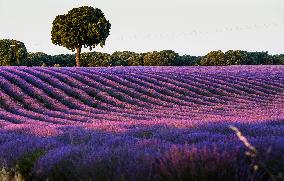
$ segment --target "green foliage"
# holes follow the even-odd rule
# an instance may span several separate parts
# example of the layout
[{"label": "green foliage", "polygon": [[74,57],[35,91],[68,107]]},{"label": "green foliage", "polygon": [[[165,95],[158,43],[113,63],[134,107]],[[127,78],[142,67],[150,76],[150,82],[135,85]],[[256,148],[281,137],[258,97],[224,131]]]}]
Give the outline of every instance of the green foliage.
[{"label": "green foliage", "polygon": [[252,65],[261,65],[268,64],[266,65],[273,64],[273,60],[271,56],[267,53],[269,52],[248,52],[248,58],[246,62],[243,64]]},{"label": "green foliage", "polygon": [[176,58],[177,59],[179,55],[173,51],[171,50],[162,50],[164,51],[157,52],[157,51],[146,53],[143,58],[144,64],[144,65],[149,66],[168,66],[172,64],[172,62],[176,62]]},{"label": "green foliage", "polygon": [[59,54],[61,55],[56,55],[52,56],[52,58],[51,62],[47,62],[45,63],[49,66],[55,66],[57,64],[62,67],[66,67],[75,66],[75,55],[73,54],[69,55],[71,54]]},{"label": "green foliage", "polygon": [[225,53],[226,65],[237,65],[244,64],[248,58],[248,52],[239,50],[230,50],[226,52]]},{"label": "green foliage", "polygon": [[144,56],[144,54],[142,53],[136,53],[132,52],[130,56],[128,58],[128,65],[131,66],[143,66],[144,64],[143,60]]},{"label": "green foliage", "polygon": [[122,52],[115,52],[111,55],[111,59],[110,64],[112,66],[124,66],[128,65],[128,59],[130,56],[132,52],[124,51]]},{"label": "green foliage", "polygon": [[[107,53],[95,52],[86,53],[82,53],[81,58],[81,65],[85,67],[112,66],[181,66],[195,66],[204,65],[208,66],[213,65],[213,66],[220,65],[259,65],[261,64],[284,65],[284,54],[276,55],[269,55],[268,52],[250,52],[239,50],[230,50],[224,53],[221,51],[215,51],[208,53],[205,57],[199,56],[184,55],[180,56],[173,51],[169,50],[166,50],[158,52],[157,51],[145,53],[138,53],[127,51],[119,51],[115,52],[111,55]],[[55,55],[51,56],[41,52],[37,52],[35,53],[29,53],[26,61],[22,61],[21,65],[30,66],[55,66],[66,67],[75,66],[76,62],[75,54],[67,54]]]},{"label": "green foliage", "polygon": [[284,65],[284,54],[279,54],[281,55],[273,55],[272,57],[273,61],[273,64],[277,64]]},{"label": "green foliage", "polygon": [[169,62],[167,60],[163,59],[163,58],[159,52],[155,51],[153,52],[146,53],[144,57],[143,56],[143,61],[145,66],[164,66],[169,65]]},{"label": "green foliage", "polygon": [[109,61],[110,62],[111,57],[110,55],[106,53],[96,52],[91,52],[89,53],[82,53],[81,58],[81,65],[85,67],[91,67],[104,66],[108,66],[110,65]]},{"label": "green foliage", "polygon": [[83,47],[92,49],[99,45],[102,47],[105,45],[106,39],[109,36],[111,25],[108,20],[107,21],[103,13],[100,9],[87,6],[82,6],[84,7],[74,8],[64,15],[58,15],[53,22],[53,25],[51,33],[51,37],[52,43],[65,47],[70,50],[75,51],[77,48],[77,55],[76,60],[77,66],[79,66],[80,54],[82,46]]},{"label": "green foliage", "polygon": [[63,46],[73,51],[79,46],[84,46],[85,48],[89,47],[90,49],[94,48],[99,44],[102,48],[105,44],[106,39],[108,36],[111,25],[108,20],[106,20],[103,13],[100,9],[86,6],[82,6],[84,7],[74,8],[64,15],[58,15],[53,22],[53,26],[51,34],[53,43],[58,45]]},{"label": "green foliage", "polygon": [[37,150],[31,153],[29,153],[23,156],[18,162],[17,166],[18,170],[23,177],[28,179],[31,175],[32,168],[33,168],[35,163],[41,156],[45,154],[45,151],[41,149],[39,150]]},{"label": "green foliage", "polygon": [[41,66],[45,64],[46,65],[50,65],[52,61],[52,56],[46,54],[42,52],[37,52],[35,53],[30,53],[28,54],[28,58],[26,62],[23,64],[26,66]]},{"label": "green foliage", "polygon": [[143,64],[143,55],[138,53],[127,51],[120,52],[118,51],[116,52],[115,52],[111,55],[110,66],[142,66]]},{"label": "green foliage", "polygon": [[207,55],[202,58],[200,64],[206,66],[218,66],[227,65],[225,57],[225,54],[220,50],[216,51],[212,51],[207,54]]},{"label": "green foliage", "polygon": [[4,40],[0,40],[0,66],[18,66],[24,63],[27,59],[27,54],[28,56],[27,50],[24,44],[24,43],[21,42],[16,40],[2,39]]},{"label": "green foliage", "polygon": [[194,56],[188,55],[181,55],[183,56],[179,56],[172,64],[174,66],[193,66],[200,65],[200,63],[201,57]]},{"label": "green foliage", "polygon": [[220,51],[213,51],[209,53],[204,57],[203,57],[201,61],[201,65],[210,65],[214,66],[219,65],[266,65],[281,64],[281,58],[277,56],[272,56],[267,53],[269,52],[250,52],[238,50],[230,50],[224,53],[223,52],[219,50]]},{"label": "green foliage", "polygon": [[28,54],[28,58],[26,62],[22,65],[29,66],[44,66],[42,65],[49,66],[53,66],[58,65],[62,67],[66,67],[74,66],[75,64],[75,55],[65,54],[56,55],[52,56],[41,52],[37,52],[35,53],[30,53]]}]

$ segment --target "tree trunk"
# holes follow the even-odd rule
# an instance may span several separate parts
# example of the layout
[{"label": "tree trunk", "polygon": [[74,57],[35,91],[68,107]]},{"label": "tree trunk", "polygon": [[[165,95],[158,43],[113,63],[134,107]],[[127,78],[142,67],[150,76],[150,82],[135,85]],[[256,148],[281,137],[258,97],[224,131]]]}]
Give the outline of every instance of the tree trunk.
[{"label": "tree trunk", "polygon": [[81,47],[77,47],[76,50],[76,66],[79,67],[80,67],[80,57],[81,51]]},{"label": "tree trunk", "polygon": [[17,66],[20,66],[20,61],[18,57],[16,57]]}]

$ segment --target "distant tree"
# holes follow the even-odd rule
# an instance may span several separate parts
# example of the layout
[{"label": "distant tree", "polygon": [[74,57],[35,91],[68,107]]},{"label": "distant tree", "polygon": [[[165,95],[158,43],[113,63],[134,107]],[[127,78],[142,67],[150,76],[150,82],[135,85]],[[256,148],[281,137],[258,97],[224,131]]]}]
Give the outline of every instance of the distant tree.
[{"label": "distant tree", "polygon": [[30,53],[28,54],[28,58],[24,65],[27,66],[41,66],[45,64],[46,65],[52,66],[50,65],[52,61],[52,56],[46,54],[42,52],[37,52],[35,53]]},{"label": "distant tree", "polygon": [[151,52],[149,52],[144,55],[143,60],[143,64],[146,66],[159,66],[164,65],[162,66],[169,65],[169,62],[167,60],[163,59],[163,58],[159,52],[155,51]]},{"label": "distant tree", "polygon": [[102,66],[107,67],[105,66],[110,66],[110,61],[111,57],[108,53],[94,52],[90,52],[88,53],[82,53],[81,58],[81,60],[82,66],[87,67],[95,67]]},{"label": "distant tree", "polygon": [[226,52],[225,53],[226,64],[228,65],[240,65],[245,63],[248,58],[248,52],[239,50],[230,50]]},{"label": "distant tree", "polygon": [[284,65],[284,54],[280,54],[276,55],[273,55],[271,56],[273,60],[273,64],[280,65],[278,64],[283,65]]},{"label": "distant tree", "polygon": [[176,61],[171,64],[174,66],[192,66],[199,65],[200,63],[201,57],[194,56],[188,55],[181,55],[183,56],[178,56],[180,57],[176,58]]},{"label": "distant tree", "polygon": [[51,33],[51,39],[54,44],[59,45],[76,52],[76,66],[80,66],[80,56],[82,47],[89,47],[91,51],[93,47],[94,49],[98,44],[102,47],[105,45],[106,39],[109,35],[111,25],[107,19],[105,18],[104,14],[100,9],[86,6],[82,6],[84,7],[75,8],[71,10],[65,15],[58,15],[53,22],[53,25]]},{"label": "distant tree", "polygon": [[118,51],[114,52],[111,56],[110,65],[113,66],[127,66],[128,64],[128,59],[131,55],[132,52],[126,51],[121,51],[123,52]]},{"label": "distant tree", "polygon": [[62,68],[62,66],[65,67],[75,66],[76,62],[76,60],[74,59],[76,59],[74,54],[61,54],[59,55],[54,55],[52,56],[52,60],[48,63],[46,64],[49,66],[54,66],[56,64],[60,65]]},{"label": "distant tree", "polygon": [[111,56],[110,65],[113,66],[139,66],[143,65],[143,58],[142,54],[137,53],[128,51],[121,51],[123,52],[118,51],[116,52],[114,52]]},{"label": "distant tree", "polygon": [[62,67],[63,66],[67,67],[70,66],[74,66],[75,64],[75,55],[73,54],[67,54],[53,55],[53,56],[45,54],[46,53],[41,52],[37,52],[35,53],[30,53],[28,54],[28,58],[24,65],[27,66],[43,66],[41,65],[48,66],[53,66],[58,65]]},{"label": "distant tree", "polygon": [[128,65],[131,66],[143,66],[144,64],[143,60],[144,54],[142,53],[136,53],[132,52],[128,59]]},{"label": "distant tree", "polygon": [[219,66],[217,65],[221,66],[221,65],[223,66],[227,64],[226,62],[225,55],[221,50],[217,50],[219,51],[212,51],[207,54],[207,55],[202,58],[200,64],[206,66]]},{"label": "distant tree", "polygon": [[157,52],[157,51],[146,53],[143,58],[144,64],[144,65],[149,66],[167,66],[172,65],[172,63],[176,61],[176,59],[180,56],[177,53],[171,50],[162,50],[164,51]]},{"label": "distant tree", "polygon": [[2,39],[4,40],[0,40],[0,66],[19,66],[23,64],[24,64],[27,59],[28,53],[26,48],[23,42],[21,42],[16,40]]},{"label": "distant tree", "polygon": [[278,58],[275,58],[277,62],[277,64],[279,64],[284,65],[284,54],[281,54],[276,57]]},{"label": "distant tree", "polygon": [[268,52],[248,52],[248,57],[245,63],[243,64],[252,65],[258,65],[273,64],[273,61],[272,56],[269,55]]}]

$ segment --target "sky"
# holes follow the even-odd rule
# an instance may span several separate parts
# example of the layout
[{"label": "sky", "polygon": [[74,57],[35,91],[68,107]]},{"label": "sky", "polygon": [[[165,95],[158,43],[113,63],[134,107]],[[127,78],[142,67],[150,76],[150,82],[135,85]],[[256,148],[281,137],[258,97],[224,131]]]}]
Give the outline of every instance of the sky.
[{"label": "sky", "polygon": [[52,22],[57,15],[66,13],[73,8],[87,5],[101,9],[112,25],[106,44],[103,48],[98,47],[94,51],[111,53],[125,50],[137,52],[142,52],[166,50],[174,50],[180,54],[203,55],[213,50],[219,50],[226,51],[232,49],[238,49],[250,51],[267,51],[271,54],[275,54],[284,53],[284,0],[142,0],[29,0],[0,0],[0,39],[15,39],[24,42],[29,52],[43,52],[50,54],[73,53],[64,47],[52,44],[51,37]]}]

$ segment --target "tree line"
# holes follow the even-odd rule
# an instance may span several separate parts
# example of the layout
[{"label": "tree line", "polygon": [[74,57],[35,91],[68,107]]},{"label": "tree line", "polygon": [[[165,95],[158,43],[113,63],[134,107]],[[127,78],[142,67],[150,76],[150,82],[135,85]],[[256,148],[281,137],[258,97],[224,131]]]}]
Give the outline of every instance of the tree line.
[{"label": "tree line", "polygon": [[[118,51],[111,54],[99,52],[95,52],[81,53],[80,65],[84,67],[113,66],[215,66],[238,65],[277,65],[284,64],[284,54],[276,55],[271,55],[266,52],[251,52],[239,50],[231,50],[224,52],[220,50],[210,52],[204,56],[181,55],[171,50],[165,50],[161,51],[155,51],[143,53],[139,53],[128,51]],[[49,55],[42,52],[28,53],[24,43],[16,40],[0,40],[0,66],[50,66],[71,67],[76,65],[76,55],[74,54]]]},{"label": "tree line", "polygon": [[70,50],[75,51],[76,49],[76,54],[49,55],[42,52],[28,53],[24,43],[16,40],[7,40],[9,39],[0,40],[0,66],[79,66],[87,67],[106,66],[194,66],[198,65],[205,66],[247,65],[284,64],[284,55],[269,55],[268,52],[251,52],[239,50],[230,50],[226,52],[222,52],[221,50],[209,52],[206,56],[201,56],[181,55],[171,50],[155,51],[144,53],[138,53],[127,51],[118,51],[111,54],[98,52],[81,53],[82,48],[88,48],[91,50],[96,47],[99,46],[103,47],[110,32],[111,24],[105,17],[103,12],[97,8],[86,6],[74,8],[66,14],[56,16],[52,24],[51,39],[54,44],[65,47]]}]

